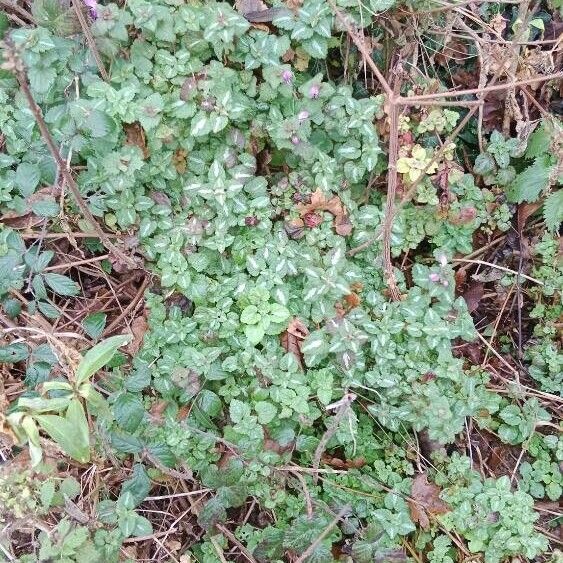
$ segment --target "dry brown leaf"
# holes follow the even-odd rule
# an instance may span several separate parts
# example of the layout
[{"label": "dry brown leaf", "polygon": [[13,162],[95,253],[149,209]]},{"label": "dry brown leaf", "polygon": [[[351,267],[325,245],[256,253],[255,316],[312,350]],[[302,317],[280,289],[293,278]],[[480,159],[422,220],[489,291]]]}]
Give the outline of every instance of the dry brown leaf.
[{"label": "dry brown leaf", "polygon": [[439,496],[441,489],[433,483],[429,482],[425,473],[420,473],[414,479],[411,488],[411,496],[412,500],[408,500],[411,517],[414,523],[419,523],[424,530],[428,530],[430,526],[430,516],[434,516],[445,513],[449,511],[449,507]]},{"label": "dry brown leaf", "polygon": [[344,236],[351,234],[352,228],[347,212],[339,196],[334,196],[327,200],[325,195],[321,189],[317,189],[311,196],[311,200],[309,204],[300,203],[296,206],[302,218],[317,211],[326,211],[330,213],[334,216],[334,221],[333,225],[337,234]]},{"label": "dry brown leaf", "polygon": [[301,349],[302,342],[309,333],[309,330],[299,318],[295,317],[290,322],[286,331],[281,334],[280,337],[281,344],[286,351],[293,354],[296,358],[301,368],[304,369],[303,356]]},{"label": "dry brown leaf", "polygon": [[146,144],[146,137],[145,132],[143,128],[139,122],[134,122],[130,124],[124,124],[123,128],[126,135],[126,144],[139,147],[143,154],[143,158],[146,159],[148,158],[150,153]]},{"label": "dry brown leaf", "polygon": [[135,355],[139,350],[143,342],[144,336],[148,329],[148,322],[144,314],[132,320],[131,327],[131,331],[133,335],[133,339],[127,347],[127,352],[131,355]]},{"label": "dry brown leaf", "polygon": [[469,313],[475,311],[478,307],[483,296],[484,292],[484,287],[483,283],[473,281],[465,291],[463,294],[463,297],[466,302],[467,308]]}]

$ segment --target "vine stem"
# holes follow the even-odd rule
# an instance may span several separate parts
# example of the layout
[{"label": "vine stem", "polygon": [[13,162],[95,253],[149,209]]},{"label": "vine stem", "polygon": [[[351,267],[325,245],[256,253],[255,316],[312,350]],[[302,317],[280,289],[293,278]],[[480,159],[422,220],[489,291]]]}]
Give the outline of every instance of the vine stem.
[{"label": "vine stem", "polygon": [[101,76],[105,82],[109,82],[109,75],[104,65],[92,34],[81,7],[78,2],[74,0],[72,4],[89,47],[93,55]]},{"label": "vine stem", "polygon": [[13,65],[15,74],[22,91],[34,116],[42,136],[65,181],[72,193],[73,197],[83,216],[88,221],[106,249],[117,258],[132,268],[137,268],[138,264],[132,257],[128,256],[114,244],[111,241],[108,236],[100,227],[81,194],[78,186],[61,155],[49,130],[43,116],[40,108],[34,98],[30,88],[27,74],[22,61],[16,56],[15,51],[12,51],[14,60]]}]

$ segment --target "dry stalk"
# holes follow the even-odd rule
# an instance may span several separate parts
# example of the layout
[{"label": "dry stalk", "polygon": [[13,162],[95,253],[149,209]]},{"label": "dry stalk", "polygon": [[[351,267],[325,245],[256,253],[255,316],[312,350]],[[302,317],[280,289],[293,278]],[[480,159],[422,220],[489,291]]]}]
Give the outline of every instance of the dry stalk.
[{"label": "dry stalk", "polygon": [[77,17],[89,47],[94,57],[97,66],[104,81],[109,82],[109,76],[101,58],[99,51],[96,45],[95,40],[91,32],[87,21],[82,10],[80,3],[74,0],[72,4]]}]

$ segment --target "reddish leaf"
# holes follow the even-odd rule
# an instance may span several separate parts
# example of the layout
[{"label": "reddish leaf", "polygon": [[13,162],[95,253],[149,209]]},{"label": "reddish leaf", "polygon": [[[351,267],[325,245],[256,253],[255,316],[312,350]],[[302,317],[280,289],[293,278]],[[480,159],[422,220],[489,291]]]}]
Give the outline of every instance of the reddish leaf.
[{"label": "reddish leaf", "polygon": [[414,523],[419,523],[423,529],[428,530],[430,526],[430,516],[443,514],[449,511],[449,507],[439,496],[441,489],[433,483],[429,482],[425,473],[421,473],[414,478],[411,489],[411,496],[412,500],[409,500],[409,505],[411,517]]}]

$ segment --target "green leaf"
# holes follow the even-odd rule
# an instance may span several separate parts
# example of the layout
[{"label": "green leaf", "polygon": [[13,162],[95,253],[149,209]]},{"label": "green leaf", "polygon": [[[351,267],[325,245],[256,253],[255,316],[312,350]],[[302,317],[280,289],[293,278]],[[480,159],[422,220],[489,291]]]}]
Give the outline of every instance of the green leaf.
[{"label": "green leaf", "polygon": [[41,174],[38,166],[25,162],[21,162],[16,169],[15,182],[16,186],[18,187],[22,196],[29,196],[33,194],[39,183]]},{"label": "green leaf", "polygon": [[116,420],[121,427],[128,432],[134,432],[139,426],[143,419],[145,412],[143,404],[137,396],[130,393],[123,393],[118,397],[113,406],[113,410]]},{"label": "green leaf", "polygon": [[50,272],[42,274],[44,280],[53,291],[59,295],[66,296],[74,296],[80,294],[80,286],[68,277],[63,275]]},{"label": "green leaf", "polygon": [[275,418],[277,414],[277,410],[275,406],[271,403],[267,401],[258,401],[254,406],[256,412],[258,416],[258,421],[262,424],[267,424],[271,422]]},{"label": "green leaf", "polygon": [[249,405],[243,402],[236,399],[232,399],[229,408],[229,415],[233,423],[238,423],[249,417],[251,413],[251,409]]},{"label": "green leaf", "polygon": [[136,515],[135,525],[131,536],[138,537],[147,536],[153,534],[153,529],[152,525],[150,521],[144,517],[139,515]]},{"label": "green leaf", "polygon": [[144,466],[141,464],[135,464],[133,467],[133,472],[131,477],[123,483],[120,495],[126,492],[130,493],[133,498],[133,506],[137,506],[148,494],[151,487],[151,483]]},{"label": "green leaf", "polygon": [[101,335],[106,325],[107,314],[100,312],[96,312],[98,313],[93,313],[84,318],[82,325],[85,331],[91,338],[96,339]]},{"label": "green leaf", "polygon": [[127,335],[117,335],[109,338],[97,344],[86,353],[78,367],[75,375],[77,384],[79,385],[87,380],[109,362],[120,347],[126,344],[131,340],[131,336]]},{"label": "green leaf", "polygon": [[69,476],[64,479],[61,483],[59,487],[59,491],[66,497],[72,500],[78,496],[81,491],[81,487],[79,482],[73,477]]},{"label": "green leaf", "polygon": [[60,317],[61,313],[59,309],[50,303],[43,301],[37,301],[37,306],[41,313],[45,316],[50,319],[56,319]]},{"label": "green leaf", "polygon": [[249,325],[245,327],[244,331],[247,338],[253,345],[260,343],[263,338],[265,334],[264,328],[260,325]]},{"label": "green leaf", "polygon": [[536,158],[548,153],[551,140],[550,132],[544,123],[535,130],[529,138],[526,150],[526,157],[531,159]]},{"label": "green leaf", "polygon": [[552,166],[550,156],[537,157],[532,165],[516,176],[515,180],[511,183],[508,189],[507,194],[508,200],[515,203],[530,202],[535,202],[539,197],[542,191],[548,187]]},{"label": "green leaf", "polygon": [[0,363],[16,363],[26,359],[29,354],[29,350],[27,346],[23,343],[15,343],[7,345],[3,346],[0,346]]},{"label": "green leaf", "polygon": [[40,491],[40,497],[42,506],[45,510],[49,508],[53,499],[55,492],[55,484],[52,479],[48,479],[41,484]]},{"label": "green leaf", "polygon": [[35,418],[40,426],[59,446],[64,452],[72,458],[81,463],[87,463],[90,459],[90,454],[87,422],[83,411],[80,413],[76,407],[71,410],[70,416],[65,418],[55,415],[35,415]]},{"label": "green leaf", "polygon": [[59,214],[60,208],[58,204],[53,197],[47,196],[35,201],[31,204],[31,208],[34,214],[41,217],[55,217]]},{"label": "green leaf", "polygon": [[543,214],[547,229],[552,232],[557,232],[563,220],[563,189],[558,189],[558,190],[549,195],[544,204],[543,209]]},{"label": "green leaf", "polygon": [[218,498],[215,497],[209,500],[203,507],[198,516],[198,524],[206,530],[209,530],[218,523],[225,521],[227,517],[226,509]]},{"label": "green leaf", "polygon": [[248,305],[250,306],[245,307],[242,312],[239,320],[243,323],[251,325],[257,324],[260,321],[261,317],[257,307],[253,305]]},{"label": "green leaf", "polygon": [[6,32],[9,28],[9,20],[6,14],[4,13],[0,13],[0,40],[3,39]]}]

